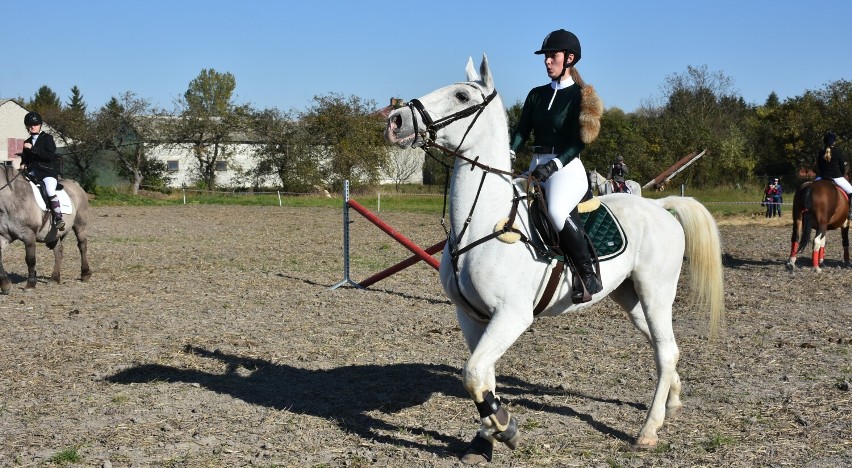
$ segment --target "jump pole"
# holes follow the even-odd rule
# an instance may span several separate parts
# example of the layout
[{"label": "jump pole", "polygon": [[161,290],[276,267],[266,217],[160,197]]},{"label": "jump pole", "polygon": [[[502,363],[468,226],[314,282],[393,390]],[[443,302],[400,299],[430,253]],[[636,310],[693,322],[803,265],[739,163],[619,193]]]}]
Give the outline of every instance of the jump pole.
[{"label": "jump pole", "polygon": [[[441,263],[431,256],[442,250],[446,242],[445,240],[423,249],[394,229],[356,201],[349,199],[349,180],[344,183],[344,276],[343,280],[329,288],[335,289],[345,284],[349,284],[361,288],[369,286],[422,260],[438,271]],[[349,273],[349,227],[350,221],[348,212],[349,208],[355,209],[359,213],[414,254],[414,255],[368,278],[360,283],[351,280]]]}]

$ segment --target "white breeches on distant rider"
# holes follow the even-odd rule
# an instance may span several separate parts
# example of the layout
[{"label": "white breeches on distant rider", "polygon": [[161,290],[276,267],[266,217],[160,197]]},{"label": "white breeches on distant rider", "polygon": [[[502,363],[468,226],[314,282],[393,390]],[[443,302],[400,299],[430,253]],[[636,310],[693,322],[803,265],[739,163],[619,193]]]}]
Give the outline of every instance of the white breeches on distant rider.
[{"label": "white breeches on distant rider", "polygon": [[[585,168],[578,156],[570,161],[567,166],[563,167],[551,175],[543,184],[547,201],[548,216],[552,226],[558,231],[562,230],[566,220],[572,211],[580,202],[588,190],[588,179]],[[534,154],[531,160],[530,173],[537,166],[556,158],[556,154]],[[556,161],[561,167],[561,162]]]},{"label": "white breeches on distant rider", "polygon": [[[852,194],[852,185],[846,178],[842,177],[832,178],[831,180],[848,194]],[[823,178],[817,176],[815,180],[820,180]]]},{"label": "white breeches on distant rider", "polygon": [[56,194],[57,180],[52,177],[45,177],[42,181],[43,187],[49,198],[53,198]]}]

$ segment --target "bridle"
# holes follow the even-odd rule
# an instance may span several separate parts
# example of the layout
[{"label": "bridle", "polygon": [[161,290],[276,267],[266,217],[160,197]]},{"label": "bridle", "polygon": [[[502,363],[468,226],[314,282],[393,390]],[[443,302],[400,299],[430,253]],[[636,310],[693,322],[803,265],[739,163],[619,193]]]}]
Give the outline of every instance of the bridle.
[{"label": "bridle", "polygon": [[[488,315],[479,311],[460,291],[458,262],[461,255],[483,243],[507,233],[512,232],[519,235],[522,242],[529,245],[533,245],[528,237],[513,225],[520,202],[530,198],[525,194],[520,194],[516,186],[511,183],[511,178],[521,177],[520,174],[491,167],[478,161],[479,156],[472,159],[461,154],[459,150],[479,117],[488,105],[497,95],[496,88],[487,96],[472,84],[464,83],[477,89],[482,97],[482,101],[434,121],[420,100],[414,98],[407,104],[412,116],[415,138],[421,138],[421,146],[427,154],[429,148],[434,148],[449,156],[460,159],[471,164],[471,171],[479,167],[483,172],[473,203],[461,229],[454,240],[446,224],[446,204],[448,189],[448,179],[445,183],[444,204],[441,222],[446,234],[457,288],[467,307],[482,319],[489,319]],[[462,248],[458,247],[472,219],[486,177],[490,172],[509,177],[514,193],[509,218],[502,228],[470,243]],[[436,143],[437,132],[452,123],[474,115],[455,150]],[[418,129],[418,114],[425,126],[423,130]],[[532,180],[527,176],[528,184]]]}]

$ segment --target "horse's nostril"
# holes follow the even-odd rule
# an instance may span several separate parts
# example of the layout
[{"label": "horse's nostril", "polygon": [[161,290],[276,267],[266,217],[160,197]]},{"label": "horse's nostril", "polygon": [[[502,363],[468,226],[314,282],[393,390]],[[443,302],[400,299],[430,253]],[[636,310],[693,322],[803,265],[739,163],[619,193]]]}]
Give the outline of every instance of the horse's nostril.
[{"label": "horse's nostril", "polygon": [[391,121],[392,126],[395,132],[399,132],[400,128],[402,124],[402,120],[401,116],[397,114],[397,115],[392,116]]}]

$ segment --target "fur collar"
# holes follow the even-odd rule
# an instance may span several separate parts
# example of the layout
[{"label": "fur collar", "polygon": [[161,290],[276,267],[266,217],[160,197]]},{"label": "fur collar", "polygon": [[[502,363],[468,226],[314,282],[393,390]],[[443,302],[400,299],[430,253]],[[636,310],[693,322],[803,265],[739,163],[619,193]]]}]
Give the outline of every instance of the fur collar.
[{"label": "fur collar", "polygon": [[595,140],[598,136],[600,131],[600,120],[604,110],[604,104],[591,85],[587,85],[582,79],[576,69],[573,66],[570,70],[571,75],[575,82],[581,86],[581,106],[580,113],[581,139],[585,144],[589,144]]}]

